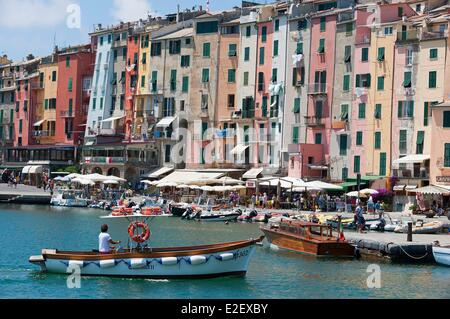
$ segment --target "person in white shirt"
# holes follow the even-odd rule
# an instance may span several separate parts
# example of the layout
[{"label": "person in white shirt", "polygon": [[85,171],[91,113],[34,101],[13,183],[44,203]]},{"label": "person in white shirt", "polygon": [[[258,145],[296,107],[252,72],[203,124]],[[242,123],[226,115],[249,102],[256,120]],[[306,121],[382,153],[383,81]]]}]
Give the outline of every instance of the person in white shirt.
[{"label": "person in white shirt", "polygon": [[111,249],[115,249],[115,247],[114,246],[110,246],[110,244],[115,245],[119,244],[122,242],[120,241],[113,241],[108,233],[108,225],[105,224],[101,226],[101,232],[99,235],[99,252],[102,253],[110,253]]}]

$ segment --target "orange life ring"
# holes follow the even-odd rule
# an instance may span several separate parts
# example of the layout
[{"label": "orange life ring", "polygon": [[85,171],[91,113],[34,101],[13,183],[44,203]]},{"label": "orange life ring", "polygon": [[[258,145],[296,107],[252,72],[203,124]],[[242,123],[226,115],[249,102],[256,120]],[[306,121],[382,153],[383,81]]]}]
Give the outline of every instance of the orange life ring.
[{"label": "orange life ring", "polygon": [[[146,223],[137,221],[132,223],[131,223],[128,228],[128,233],[130,237],[134,242],[139,243],[143,243],[147,241],[150,237],[151,233],[149,227]],[[135,235],[135,231],[140,228],[142,228],[142,233]]]},{"label": "orange life ring", "polygon": [[162,210],[161,207],[156,207],[157,206],[153,207],[143,207],[141,210],[141,214],[145,216],[161,215],[162,214]]},{"label": "orange life ring", "polygon": [[116,216],[115,217],[119,216],[123,216],[132,215],[133,214],[133,210],[132,208],[116,207],[114,208],[113,209],[112,216]]}]

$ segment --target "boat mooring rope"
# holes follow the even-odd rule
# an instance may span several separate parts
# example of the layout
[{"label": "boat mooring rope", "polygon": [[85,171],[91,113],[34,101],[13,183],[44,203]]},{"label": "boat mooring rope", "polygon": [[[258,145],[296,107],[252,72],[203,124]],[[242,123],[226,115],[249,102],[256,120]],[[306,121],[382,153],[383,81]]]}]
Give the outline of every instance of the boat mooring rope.
[{"label": "boat mooring rope", "polygon": [[412,259],[419,260],[426,258],[428,256],[428,252],[426,246],[425,244],[425,249],[426,251],[424,256],[420,257],[416,257],[411,255],[407,252],[405,251],[401,245],[398,245],[403,252],[409,257]]}]

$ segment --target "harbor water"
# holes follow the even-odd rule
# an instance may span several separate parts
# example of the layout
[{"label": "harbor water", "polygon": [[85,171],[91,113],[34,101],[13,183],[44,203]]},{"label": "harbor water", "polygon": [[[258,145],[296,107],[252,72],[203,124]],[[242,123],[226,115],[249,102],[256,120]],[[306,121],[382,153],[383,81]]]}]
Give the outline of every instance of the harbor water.
[{"label": "harbor water", "polygon": [[[37,206],[2,205],[0,209],[0,239],[3,245],[0,262],[0,298],[106,298],[157,298],[170,299],[227,298],[262,298],[266,299],[281,298],[450,298],[450,268],[434,265],[377,263],[381,270],[381,288],[368,288],[367,283],[371,262],[359,260],[311,257],[297,253],[275,250],[265,242],[263,247],[258,247],[251,260],[247,277],[192,280],[146,280],[142,279],[82,278],[80,289],[68,289],[67,276],[41,273],[38,268],[28,262],[29,255],[39,255],[42,248],[56,248],[66,250],[91,250],[97,248],[99,228],[105,221],[98,218],[106,212],[90,209]],[[178,218],[157,218],[151,225],[152,235],[151,246],[182,246],[214,243],[260,237],[259,224],[231,223],[227,225],[220,223],[201,223],[193,221],[183,221]],[[112,238],[128,243],[126,220],[107,220]]]}]

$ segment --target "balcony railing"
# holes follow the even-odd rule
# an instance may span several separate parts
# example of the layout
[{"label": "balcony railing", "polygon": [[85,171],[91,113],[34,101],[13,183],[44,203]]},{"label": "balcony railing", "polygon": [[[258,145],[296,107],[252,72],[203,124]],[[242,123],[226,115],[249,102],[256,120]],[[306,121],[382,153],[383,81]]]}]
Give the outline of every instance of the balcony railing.
[{"label": "balcony railing", "polygon": [[421,168],[411,169],[393,169],[393,176],[396,177],[402,178],[421,179],[429,179],[429,172],[426,168],[422,167]]},{"label": "balcony railing", "polygon": [[398,31],[397,34],[397,41],[400,42],[412,41],[416,41],[419,39],[418,34],[419,33],[415,30],[411,30],[409,31]]},{"label": "balcony railing", "polygon": [[327,84],[325,83],[315,83],[313,84],[309,84],[308,87],[308,94],[327,94]]},{"label": "balcony railing", "polygon": [[91,163],[125,163],[125,158],[123,157],[90,157],[89,159]]},{"label": "balcony railing", "polygon": [[60,114],[61,117],[65,118],[70,117],[74,117],[74,115],[73,111],[61,111]]},{"label": "balcony railing", "polygon": [[54,136],[54,132],[52,135],[51,133],[53,132],[47,131],[33,131],[33,136],[38,137],[45,137]]},{"label": "balcony railing", "polygon": [[308,116],[306,117],[305,118],[305,125],[309,127],[321,127],[325,126],[325,123],[324,118],[315,116]]},{"label": "balcony railing", "polygon": [[444,31],[434,31],[436,32],[430,31],[422,31],[420,34],[420,38],[421,40],[440,39],[447,38],[448,36],[448,31],[446,30]]}]

